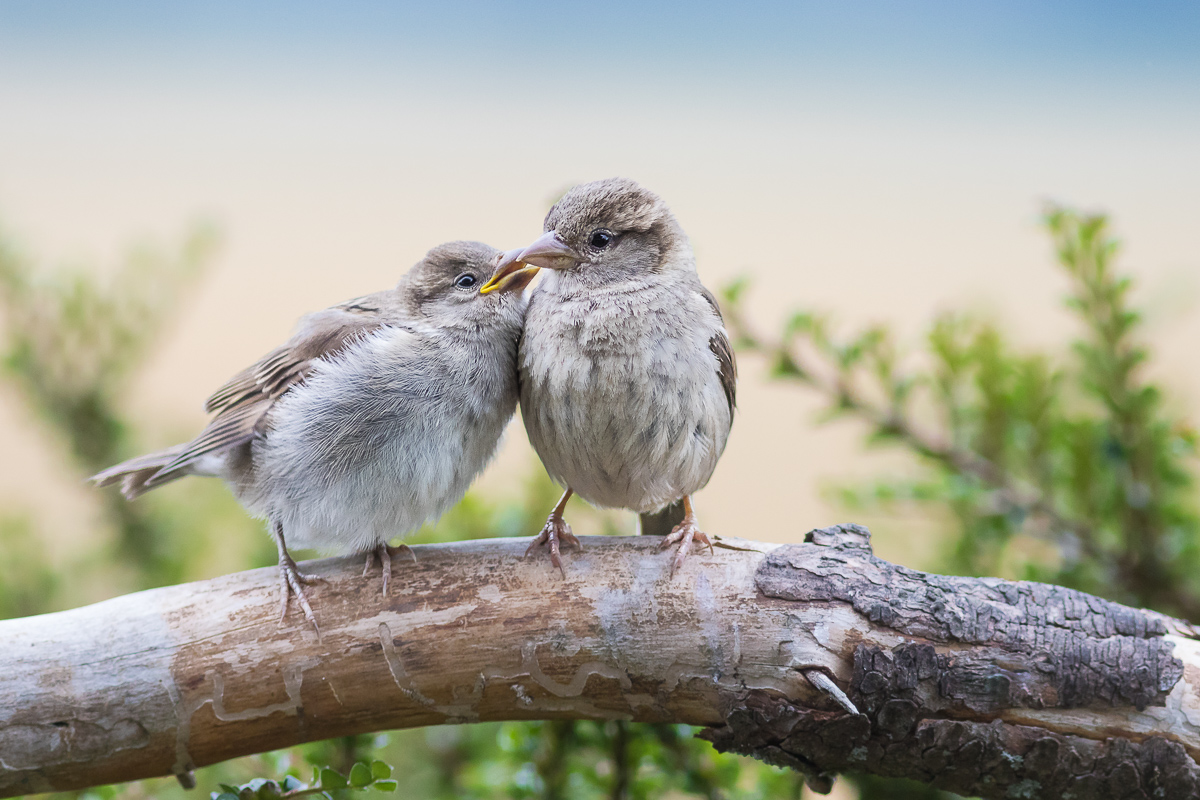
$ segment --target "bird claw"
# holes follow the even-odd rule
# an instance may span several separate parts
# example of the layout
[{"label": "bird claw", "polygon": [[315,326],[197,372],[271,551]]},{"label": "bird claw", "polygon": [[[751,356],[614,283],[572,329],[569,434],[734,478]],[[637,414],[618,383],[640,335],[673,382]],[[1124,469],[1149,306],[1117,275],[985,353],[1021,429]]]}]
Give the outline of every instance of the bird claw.
[{"label": "bird claw", "polygon": [[560,544],[571,546],[577,549],[581,549],[580,541],[572,532],[569,524],[559,516],[552,514],[548,519],[540,534],[531,542],[525,553],[526,558],[539,547],[548,544],[549,553],[551,562],[560,572],[565,580],[565,572],[560,555]]},{"label": "bird claw", "polygon": [[693,543],[708,547],[710,552],[714,552],[712,543],[706,534],[699,529],[695,519],[690,517],[686,517],[681,523],[673,528],[671,532],[663,538],[657,550],[662,551],[674,544],[679,543],[678,550],[672,564],[671,572],[672,578],[682,566]]},{"label": "bird claw", "polygon": [[295,562],[289,556],[279,563],[280,575],[281,609],[280,620],[281,624],[286,616],[290,596],[294,595],[307,621],[311,623],[319,639],[320,630],[314,613],[302,586],[326,582],[324,578],[300,572]]},{"label": "bird claw", "polygon": [[406,552],[415,564],[416,562],[415,552],[406,544],[402,544],[394,548],[384,543],[366,553],[366,560],[362,576],[366,577],[375,563],[376,557],[380,560],[382,571],[382,593],[385,597],[388,593],[388,585],[391,574],[391,558],[394,553]]}]

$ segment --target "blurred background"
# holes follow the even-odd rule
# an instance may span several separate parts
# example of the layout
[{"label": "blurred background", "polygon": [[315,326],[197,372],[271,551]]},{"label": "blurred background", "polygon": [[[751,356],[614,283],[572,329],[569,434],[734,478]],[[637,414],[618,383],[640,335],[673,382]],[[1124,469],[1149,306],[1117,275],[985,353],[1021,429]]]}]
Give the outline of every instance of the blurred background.
[{"label": "blurred background", "polygon": [[[809,529],[847,520],[870,524],[878,555],[914,568],[1050,580],[1200,620],[1195,426],[1200,415],[1200,247],[1200,7],[1187,2],[646,4],[212,2],[192,4],[0,2],[0,487],[0,617],[42,613],[144,588],[274,563],[271,541],[213,481],[181,481],[132,504],[83,485],[85,476],[126,456],[189,438],[203,425],[202,399],[283,339],[298,315],[390,285],[433,244],[468,237],[508,249],[534,239],[551,201],[573,183],[615,175],[632,177],[664,196],[691,237],[703,281],[720,291],[740,348],[739,412],[724,460],[696,506],[709,533],[798,542]],[[787,797],[805,792],[795,775],[716,753],[677,727],[549,723],[438,729],[330,742],[199,771],[199,788],[377,757],[405,767],[402,789],[423,797]],[[420,540],[535,534],[554,495],[516,420],[497,460],[462,505]],[[922,788],[854,777],[835,788],[841,797],[935,797]],[[570,509],[577,533],[632,533],[633,515],[594,513],[581,504]],[[150,781],[89,793],[106,797],[180,796],[172,781]]]}]

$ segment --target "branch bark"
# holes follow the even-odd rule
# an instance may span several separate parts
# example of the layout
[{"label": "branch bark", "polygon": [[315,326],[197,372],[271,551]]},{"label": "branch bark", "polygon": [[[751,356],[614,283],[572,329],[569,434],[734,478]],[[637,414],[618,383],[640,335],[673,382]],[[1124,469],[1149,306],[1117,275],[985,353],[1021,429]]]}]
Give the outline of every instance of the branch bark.
[{"label": "branch bark", "polygon": [[726,538],[713,556],[696,554],[674,580],[652,537],[593,538],[569,561],[566,581],[543,559],[522,559],[525,541],[487,540],[416,548],[417,563],[398,567],[390,597],[359,575],[358,559],[328,559],[305,566],[328,580],[311,591],[322,638],[294,612],[278,624],[275,569],[263,569],[120,597],[88,607],[0,624],[0,796],[78,788],[190,770],[233,757],[348,734],[446,723],[522,719],[620,719],[700,725],[715,746],[802,770],[819,790],[843,769],[907,777],[981,797],[1188,797],[1200,794],[1200,644],[1191,625],[1058,587],[924,574],[873,557],[865,528],[842,526],[809,533],[805,544],[777,546]]}]

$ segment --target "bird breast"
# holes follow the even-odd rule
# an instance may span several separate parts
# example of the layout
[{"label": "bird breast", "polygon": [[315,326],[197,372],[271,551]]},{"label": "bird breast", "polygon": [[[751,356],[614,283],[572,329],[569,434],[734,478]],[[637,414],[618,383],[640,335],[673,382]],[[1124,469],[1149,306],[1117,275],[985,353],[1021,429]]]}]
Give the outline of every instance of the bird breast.
[{"label": "bird breast", "polygon": [[519,354],[522,414],[531,442],[552,476],[595,505],[652,512],[706,485],[726,444],[731,418],[718,373],[718,364],[708,342],[722,324],[697,288],[685,286],[634,291],[590,291],[585,295],[555,297],[534,293]]},{"label": "bird breast", "polygon": [[409,531],[436,517],[458,500],[493,454],[516,405],[515,334],[507,351],[487,352],[493,345],[480,339],[480,352],[422,333],[392,327],[364,339],[338,358],[322,363],[304,383],[281,398],[272,414],[272,426],[254,454],[261,497],[259,512],[282,520],[289,544],[362,551]]}]

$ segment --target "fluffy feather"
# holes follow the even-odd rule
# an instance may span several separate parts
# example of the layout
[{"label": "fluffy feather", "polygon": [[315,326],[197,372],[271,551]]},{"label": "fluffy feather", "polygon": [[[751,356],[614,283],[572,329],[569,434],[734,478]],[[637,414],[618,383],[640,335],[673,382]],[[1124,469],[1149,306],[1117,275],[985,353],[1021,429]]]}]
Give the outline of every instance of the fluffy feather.
[{"label": "fluffy feather", "polygon": [[[434,249],[391,290],[373,294],[304,317],[289,341],[228,381],[205,405],[216,416],[195,440],[109,468],[92,479],[101,486],[119,482],[128,498],[189,474],[221,476],[248,510],[280,527],[288,546],[308,546],[343,552],[370,550],[440,515],[460,498],[491,457],[517,404],[516,351],[525,303],[521,293],[482,296],[476,289],[493,273],[498,252],[484,244],[457,241]],[[469,287],[454,282],[467,272],[477,280]]]},{"label": "fluffy feather", "polygon": [[[661,199],[631,181],[615,179],[574,187],[548,214],[545,225],[587,260],[569,269],[549,271],[531,297],[519,354],[522,414],[530,440],[552,477],[596,506],[655,512],[706,486],[727,443],[735,403],[736,367],[716,301],[699,281],[687,237]],[[599,227],[612,232],[616,240],[604,250],[589,249],[588,238]]]}]

